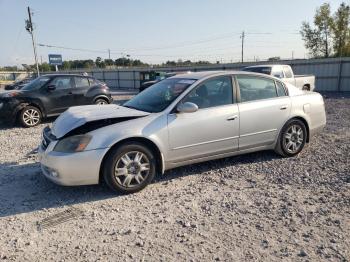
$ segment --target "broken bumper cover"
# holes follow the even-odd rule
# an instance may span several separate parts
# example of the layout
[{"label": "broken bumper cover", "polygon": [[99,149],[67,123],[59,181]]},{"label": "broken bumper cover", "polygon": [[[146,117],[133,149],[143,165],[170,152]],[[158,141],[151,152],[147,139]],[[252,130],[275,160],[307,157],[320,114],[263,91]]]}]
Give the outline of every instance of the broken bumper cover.
[{"label": "broken bumper cover", "polygon": [[19,110],[20,110],[19,105],[19,103],[7,100],[0,100],[0,119],[1,121],[14,123],[16,119],[16,116]]},{"label": "broken bumper cover", "polygon": [[50,151],[50,146],[45,150],[41,144],[39,147],[39,156],[41,164],[41,169],[44,176],[55,183],[60,185],[69,186],[85,185],[98,184],[99,182],[100,167],[104,156],[107,153],[108,149],[99,149],[73,153],[65,153]]}]

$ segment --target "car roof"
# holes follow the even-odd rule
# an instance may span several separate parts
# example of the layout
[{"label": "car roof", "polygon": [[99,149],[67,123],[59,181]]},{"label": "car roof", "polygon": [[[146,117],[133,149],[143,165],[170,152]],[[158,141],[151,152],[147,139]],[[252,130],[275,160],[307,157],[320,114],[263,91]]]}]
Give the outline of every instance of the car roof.
[{"label": "car roof", "polygon": [[266,67],[281,66],[288,66],[290,65],[280,64],[266,64],[262,65],[257,65],[245,67],[246,68],[253,68]]},{"label": "car roof", "polygon": [[262,76],[266,77],[275,78],[273,77],[268,75],[252,72],[242,71],[238,71],[231,70],[227,71],[205,71],[189,73],[185,74],[181,74],[171,77],[172,78],[180,78],[195,79],[197,80],[209,77],[225,75],[238,74],[243,75],[241,74],[247,75]]},{"label": "car roof", "polygon": [[60,74],[54,73],[56,74],[46,74],[41,76],[45,76],[50,77],[65,76],[73,76],[84,77],[88,77],[93,78],[93,77],[89,75],[77,74],[66,74],[68,73],[64,74]]}]

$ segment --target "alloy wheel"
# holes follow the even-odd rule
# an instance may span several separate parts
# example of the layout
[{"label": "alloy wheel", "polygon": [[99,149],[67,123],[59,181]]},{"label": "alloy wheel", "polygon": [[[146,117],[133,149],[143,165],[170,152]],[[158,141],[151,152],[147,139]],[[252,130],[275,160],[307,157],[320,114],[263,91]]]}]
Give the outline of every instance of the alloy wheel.
[{"label": "alloy wheel", "polygon": [[301,127],[298,125],[291,125],[286,131],[283,136],[283,145],[285,149],[288,153],[294,154],[299,151],[299,150],[302,146],[304,141],[304,133],[302,127]]},{"label": "alloy wheel", "polygon": [[103,99],[99,99],[94,103],[97,105],[106,105],[107,103],[108,102]]},{"label": "alloy wheel", "polygon": [[40,113],[36,110],[31,108],[26,110],[23,113],[23,121],[26,125],[30,126],[34,126],[38,124],[40,121]]},{"label": "alloy wheel", "polygon": [[117,162],[115,166],[115,176],[117,183],[121,186],[125,188],[131,188],[139,185],[146,179],[149,174],[150,170],[150,161],[147,156],[143,153],[138,151],[133,151],[125,154],[120,157]]}]

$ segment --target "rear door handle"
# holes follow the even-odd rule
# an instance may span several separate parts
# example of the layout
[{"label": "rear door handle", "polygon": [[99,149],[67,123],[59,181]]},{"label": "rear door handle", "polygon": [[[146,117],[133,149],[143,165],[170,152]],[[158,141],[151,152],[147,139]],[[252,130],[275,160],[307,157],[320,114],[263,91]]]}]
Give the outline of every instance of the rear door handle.
[{"label": "rear door handle", "polygon": [[228,116],[227,121],[231,121],[236,119],[237,117],[238,119],[238,115],[234,115],[229,117]]},{"label": "rear door handle", "polygon": [[285,110],[289,107],[286,105],[284,105],[280,107],[280,110]]}]

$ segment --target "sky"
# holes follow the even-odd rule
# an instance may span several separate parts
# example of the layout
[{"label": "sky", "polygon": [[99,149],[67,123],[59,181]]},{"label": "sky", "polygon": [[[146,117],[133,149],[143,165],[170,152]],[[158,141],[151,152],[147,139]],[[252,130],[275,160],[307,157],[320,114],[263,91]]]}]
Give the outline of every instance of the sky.
[{"label": "sky", "polygon": [[[322,0],[247,0],[243,1],[233,0],[93,0],[0,0],[0,28],[1,32],[0,53],[0,66],[28,64],[35,63],[30,35],[25,29],[24,23],[28,16],[26,6],[30,6],[33,12],[34,31],[38,48],[39,61],[48,62],[48,54],[62,54],[63,60],[86,59],[109,58],[108,48],[112,59],[128,55],[133,59],[138,59],[153,64],[179,59],[197,61],[201,60],[227,62],[238,62],[241,58],[241,33],[245,30],[244,53],[245,61],[257,59],[261,60],[278,56],[282,58],[303,58],[308,56],[299,32],[303,21],[312,22],[316,8],[326,1]],[[337,9],[342,0],[330,0],[332,11]],[[52,47],[40,46],[39,44],[54,46]],[[82,50],[70,50],[66,48],[77,49]]]}]

